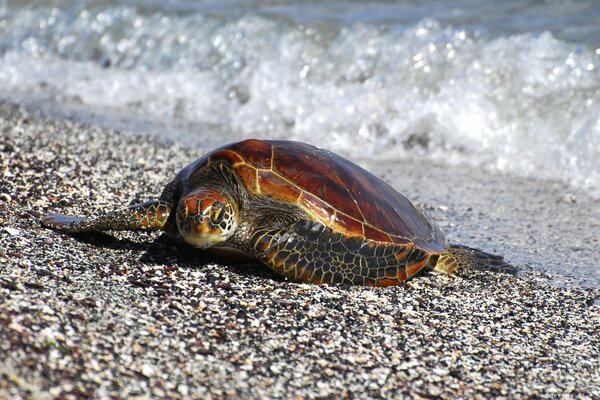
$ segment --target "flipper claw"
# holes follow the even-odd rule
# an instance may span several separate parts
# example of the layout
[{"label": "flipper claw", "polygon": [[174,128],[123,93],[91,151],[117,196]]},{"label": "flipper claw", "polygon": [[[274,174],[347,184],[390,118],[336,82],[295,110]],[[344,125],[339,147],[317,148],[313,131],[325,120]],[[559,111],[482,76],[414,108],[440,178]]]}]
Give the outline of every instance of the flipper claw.
[{"label": "flipper claw", "polygon": [[42,226],[52,229],[60,230],[64,230],[68,231],[70,226],[83,222],[87,218],[81,217],[64,215],[60,214],[48,214],[47,216],[43,217],[41,222]]}]

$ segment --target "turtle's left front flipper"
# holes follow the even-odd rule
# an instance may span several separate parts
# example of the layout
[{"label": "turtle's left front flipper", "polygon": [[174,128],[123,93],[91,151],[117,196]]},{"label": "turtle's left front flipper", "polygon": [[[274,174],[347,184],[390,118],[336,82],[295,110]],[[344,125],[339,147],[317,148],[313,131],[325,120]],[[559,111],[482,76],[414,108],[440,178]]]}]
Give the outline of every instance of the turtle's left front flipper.
[{"label": "turtle's left front flipper", "polygon": [[114,231],[133,230],[141,231],[158,230],[164,230],[167,221],[172,209],[170,204],[161,200],[154,200],[122,210],[90,218],[63,215],[59,214],[50,214],[42,218],[42,225],[45,227],[71,233],[116,230]]}]

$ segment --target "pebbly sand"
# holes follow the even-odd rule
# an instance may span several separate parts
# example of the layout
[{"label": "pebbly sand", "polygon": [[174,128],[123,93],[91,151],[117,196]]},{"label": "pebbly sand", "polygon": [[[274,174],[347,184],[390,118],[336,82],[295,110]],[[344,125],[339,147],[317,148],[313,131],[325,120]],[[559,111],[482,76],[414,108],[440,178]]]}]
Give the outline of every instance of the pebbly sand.
[{"label": "pebbly sand", "polygon": [[288,282],[256,264],[225,260],[167,241],[159,235],[126,233],[69,236],[40,228],[39,216],[50,211],[86,215],[102,210],[111,210],[155,197],[176,171],[210,149],[186,149],[180,144],[167,144],[153,137],[130,135],[45,116],[8,103],[0,105],[0,398],[234,398],[328,399],[349,398],[600,398],[600,274],[598,270],[599,202],[556,183],[490,174],[467,167],[445,167],[412,160],[389,163],[359,162],[414,200],[434,218],[450,240],[501,254],[524,271],[517,277],[465,270],[453,278],[425,272],[402,286],[386,288],[318,286]]}]

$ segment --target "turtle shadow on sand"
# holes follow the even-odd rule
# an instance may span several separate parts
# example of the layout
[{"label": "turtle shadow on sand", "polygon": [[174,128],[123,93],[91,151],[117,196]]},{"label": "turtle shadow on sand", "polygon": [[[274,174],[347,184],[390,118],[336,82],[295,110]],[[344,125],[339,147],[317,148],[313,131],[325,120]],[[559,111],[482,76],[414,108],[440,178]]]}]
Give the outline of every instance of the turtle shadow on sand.
[{"label": "turtle shadow on sand", "polygon": [[[142,236],[139,241],[124,237],[119,237],[103,232],[94,231],[92,232],[66,233],[71,237],[80,242],[99,247],[120,251],[129,251],[142,254],[138,256],[132,255],[136,260],[148,265],[152,265],[168,267],[176,263],[179,268],[190,269],[200,269],[205,266],[217,264],[224,267],[238,275],[270,280],[277,282],[289,281],[284,277],[263,266],[259,261],[251,258],[231,256],[226,253],[218,253],[213,250],[202,251],[165,233],[146,241]],[[473,276],[458,270],[456,275],[462,279],[482,279],[480,275]],[[426,269],[419,272],[422,277],[431,274],[431,270]],[[339,285],[343,288],[348,285]],[[402,282],[403,286],[408,283]]]},{"label": "turtle shadow on sand", "polygon": [[143,264],[168,266],[175,263],[184,268],[199,268],[211,264],[218,264],[234,270],[238,274],[269,278],[284,281],[282,277],[263,267],[257,259],[230,256],[222,253],[218,254],[213,251],[201,251],[181,241],[175,240],[167,234],[162,234],[152,240],[142,240],[138,241],[127,238],[120,238],[107,233],[93,231],[95,232],[68,233],[68,235],[80,242],[99,247],[122,251],[142,252],[141,256],[135,258]]}]

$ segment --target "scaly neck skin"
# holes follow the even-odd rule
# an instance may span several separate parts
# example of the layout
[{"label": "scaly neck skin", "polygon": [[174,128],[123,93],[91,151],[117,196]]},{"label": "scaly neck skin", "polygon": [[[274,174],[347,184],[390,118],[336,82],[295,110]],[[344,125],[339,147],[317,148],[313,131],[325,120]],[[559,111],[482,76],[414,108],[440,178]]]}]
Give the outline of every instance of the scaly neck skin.
[{"label": "scaly neck skin", "polygon": [[252,238],[257,231],[286,228],[295,222],[300,220],[309,218],[297,205],[279,201],[268,197],[258,197],[247,192],[244,187],[245,194],[241,197],[243,201],[239,206],[238,227],[235,233],[222,245],[225,247],[236,248],[254,257],[256,256]]}]

